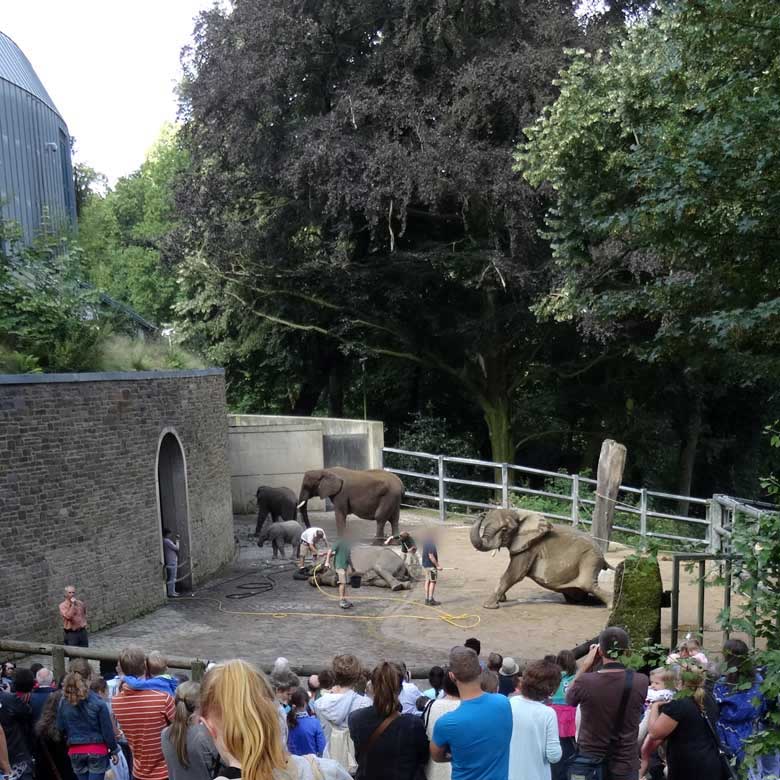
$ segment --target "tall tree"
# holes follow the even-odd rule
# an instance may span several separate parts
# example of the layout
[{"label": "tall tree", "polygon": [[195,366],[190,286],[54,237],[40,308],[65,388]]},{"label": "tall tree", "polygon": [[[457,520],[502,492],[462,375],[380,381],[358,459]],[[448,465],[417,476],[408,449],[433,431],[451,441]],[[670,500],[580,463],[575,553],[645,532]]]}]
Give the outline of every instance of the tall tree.
[{"label": "tall tree", "polygon": [[780,8],[754,0],[682,0],[660,4],[657,13],[631,27],[626,39],[605,55],[581,53],[562,75],[560,97],[528,131],[530,138],[517,159],[532,185],[548,184],[555,201],[546,218],[558,272],[557,285],[540,309],[557,318],[577,321],[581,329],[602,343],[619,345],[625,355],[655,366],[673,389],[672,415],[679,433],[679,492],[689,493],[695,461],[708,422],[716,419],[725,396],[739,387],[746,402],[755,402],[755,388],[777,381],[780,314],[780,267],[776,260],[780,237],[776,216],[780,205],[780,170],[775,163],[780,147],[775,125],[780,98]]},{"label": "tall tree", "polygon": [[530,307],[548,283],[549,248],[537,233],[541,211],[541,198],[511,170],[511,155],[525,127],[556,94],[552,81],[564,62],[564,49],[579,42],[581,34],[570,0],[318,0],[271,0],[261,3],[235,1],[231,14],[212,9],[201,17],[187,62],[187,78],[183,88],[183,139],[194,164],[178,195],[188,228],[186,245],[203,273],[210,273],[243,314],[341,345],[341,349],[407,360],[434,371],[479,407],[488,427],[493,458],[502,462],[514,457],[513,418],[559,330],[555,323],[539,324]]}]

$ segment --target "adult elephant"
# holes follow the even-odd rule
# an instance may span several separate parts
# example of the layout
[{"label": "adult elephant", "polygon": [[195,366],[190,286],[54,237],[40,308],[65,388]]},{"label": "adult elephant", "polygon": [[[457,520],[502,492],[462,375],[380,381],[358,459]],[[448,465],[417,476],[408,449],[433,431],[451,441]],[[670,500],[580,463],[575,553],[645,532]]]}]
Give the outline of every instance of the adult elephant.
[{"label": "adult elephant", "polygon": [[311,497],[329,498],[334,506],[337,526],[337,533],[340,537],[345,529],[347,515],[351,513],[363,519],[376,521],[376,538],[384,539],[386,523],[390,523],[393,535],[397,535],[399,531],[400,504],[404,493],[403,483],[395,474],[381,470],[353,470],[341,467],[331,467],[324,469],[306,471],[303,478],[298,503],[305,526],[310,527],[307,511],[307,502]]},{"label": "adult elephant", "polygon": [[296,507],[297,501],[293,491],[285,487],[260,486],[256,491],[257,513],[257,519],[255,535],[259,535],[264,522],[269,515],[272,523],[278,520],[287,521],[294,521],[297,513]]},{"label": "adult elephant", "polygon": [[510,561],[493,595],[483,606],[489,609],[497,608],[509,589],[524,578],[529,577],[542,587],[563,594],[567,602],[580,603],[592,596],[608,605],[611,597],[598,585],[598,576],[601,570],[611,568],[590,536],[566,526],[554,526],[537,512],[496,509],[481,515],[474,523],[470,532],[471,544],[479,551],[490,551],[507,547],[510,553]]}]

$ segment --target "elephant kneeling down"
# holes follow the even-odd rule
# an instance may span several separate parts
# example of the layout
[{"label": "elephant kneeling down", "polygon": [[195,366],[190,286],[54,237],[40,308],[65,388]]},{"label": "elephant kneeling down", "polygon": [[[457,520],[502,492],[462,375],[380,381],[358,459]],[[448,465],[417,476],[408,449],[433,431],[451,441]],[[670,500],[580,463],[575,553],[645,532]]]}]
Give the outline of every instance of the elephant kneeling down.
[{"label": "elephant kneeling down", "polygon": [[[403,560],[390,549],[370,546],[358,546],[351,549],[352,567],[355,573],[361,575],[362,585],[371,585],[376,587],[389,588],[394,591],[406,590],[412,587],[413,578]],[[309,580],[312,586],[320,585],[334,587],[338,585],[338,575],[334,569],[318,570]]]},{"label": "elephant kneeling down", "polygon": [[598,585],[598,574],[604,569],[611,568],[590,536],[567,526],[554,526],[537,512],[495,509],[477,518],[470,532],[471,544],[479,551],[492,551],[506,546],[510,553],[510,562],[494,594],[483,606],[490,609],[495,609],[511,587],[528,576],[542,587],[563,594],[568,602],[581,602],[592,596],[608,606],[611,597]]}]

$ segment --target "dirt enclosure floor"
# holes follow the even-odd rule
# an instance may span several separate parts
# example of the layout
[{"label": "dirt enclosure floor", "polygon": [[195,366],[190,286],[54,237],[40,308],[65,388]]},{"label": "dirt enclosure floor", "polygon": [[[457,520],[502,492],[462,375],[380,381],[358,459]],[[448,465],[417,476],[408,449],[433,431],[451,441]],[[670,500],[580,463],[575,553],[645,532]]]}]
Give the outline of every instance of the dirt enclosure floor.
[{"label": "dirt enclosure floor", "polygon": [[[373,587],[362,587],[349,593],[356,607],[348,612],[339,609],[336,589],[324,589],[330,598],[306,582],[292,579],[293,565],[288,561],[272,561],[270,545],[260,550],[253,541],[254,518],[237,517],[236,529],[240,544],[240,556],[222,576],[146,616],[92,635],[93,647],[118,648],[130,643],[171,654],[217,660],[238,656],[265,666],[282,654],[294,665],[322,666],[337,653],[352,652],[369,664],[381,658],[401,659],[411,666],[425,666],[443,662],[450,647],[474,635],[481,639],[484,654],[494,650],[517,659],[530,659],[572,647],[597,635],[607,620],[608,610],[604,607],[567,605],[561,595],[546,591],[528,579],[513,588],[499,610],[484,610],[481,605],[507,565],[508,553],[504,549],[495,556],[475,551],[468,540],[468,526],[453,520],[440,529],[439,553],[442,566],[436,597],[443,603],[437,610],[424,606],[424,583],[416,583],[412,590],[396,593]],[[707,588],[705,648],[716,651],[722,640],[715,621],[723,600],[721,589]],[[692,629],[696,621],[697,597],[693,574],[683,574],[680,622]],[[415,535],[428,519],[405,512],[401,525]],[[311,521],[335,536],[334,515],[311,513]],[[671,561],[661,560],[665,588],[671,588]],[[613,567],[631,551],[618,549],[607,556]],[[663,610],[664,642],[669,642],[670,609]],[[601,585],[612,592],[613,571],[602,572]],[[349,522],[372,532],[374,525],[352,518]]]}]

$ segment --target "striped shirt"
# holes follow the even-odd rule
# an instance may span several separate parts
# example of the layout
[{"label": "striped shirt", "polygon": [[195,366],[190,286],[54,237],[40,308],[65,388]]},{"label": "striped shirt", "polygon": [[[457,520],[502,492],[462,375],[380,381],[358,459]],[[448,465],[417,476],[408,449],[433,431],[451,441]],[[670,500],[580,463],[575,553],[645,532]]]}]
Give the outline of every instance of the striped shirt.
[{"label": "striped shirt", "polygon": [[168,780],[168,771],[161,747],[161,734],[164,728],[172,722],[175,710],[174,699],[169,695],[155,690],[133,690],[123,685],[121,692],[113,698],[111,704],[113,712],[127,739],[133,755],[133,773],[135,780]]}]

